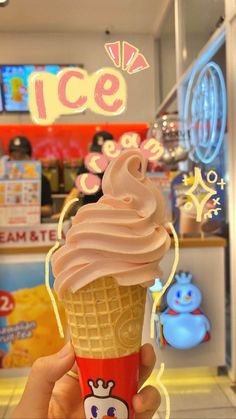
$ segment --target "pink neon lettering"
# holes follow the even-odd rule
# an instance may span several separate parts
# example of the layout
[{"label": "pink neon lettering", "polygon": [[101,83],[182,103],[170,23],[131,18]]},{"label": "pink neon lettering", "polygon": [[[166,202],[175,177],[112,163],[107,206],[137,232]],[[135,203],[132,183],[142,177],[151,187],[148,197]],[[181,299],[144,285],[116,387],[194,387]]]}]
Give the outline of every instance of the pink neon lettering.
[{"label": "pink neon lettering", "polygon": [[44,98],[44,88],[43,81],[41,80],[36,80],[35,83],[35,90],[36,102],[38,110],[38,115],[40,119],[46,119],[47,115],[46,112],[46,108]]},{"label": "pink neon lettering", "polygon": [[95,153],[89,153],[85,158],[85,165],[88,170],[93,173],[103,173],[105,170],[108,164],[107,158],[103,154],[93,152]]},{"label": "pink neon lettering", "polygon": [[120,66],[120,41],[116,41],[118,42],[108,43],[106,43],[105,46],[105,48],[110,57],[116,66]]},{"label": "pink neon lettering", "polygon": [[145,69],[149,68],[149,65],[147,61],[143,55],[139,53],[137,57],[130,67],[128,71],[129,74],[132,74]]},{"label": "pink neon lettering", "polygon": [[100,188],[101,184],[101,179],[96,175],[89,173],[83,173],[77,177],[75,182],[77,189],[87,195],[94,194],[98,192]]},{"label": "pink neon lettering", "polygon": [[69,71],[62,76],[59,82],[58,91],[58,96],[60,101],[63,105],[72,109],[75,109],[81,107],[85,104],[87,100],[87,96],[81,96],[74,102],[69,101],[66,96],[66,90],[68,81],[73,77],[82,80],[84,79],[84,76],[80,73],[76,71]]},{"label": "pink neon lettering", "polygon": [[134,46],[124,41],[123,44],[123,69],[125,70],[130,66],[139,50]]},{"label": "pink neon lettering", "polygon": [[140,149],[145,158],[146,158],[150,161],[154,161],[159,160],[161,156],[162,156],[164,151],[163,144],[161,143],[157,140],[153,138],[149,138],[151,139],[147,139],[141,143]]},{"label": "pink neon lettering", "polygon": [[[118,90],[120,85],[119,79],[114,75],[110,74],[106,74],[102,75],[98,80],[95,87],[95,100],[99,107],[103,109],[104,111],[115,112],[122,106],[123,102],[123,101],[119,99],[115,99],[113,103],[109,105],[104,101],[103,96],[111,96],[115,94]],[[111,86],[109,88],[105,88],[105,84],[109,81],[111,82]]]},{"label": "pink neon lettering", "polygon": [[107,140],[109,141],[105,141],[102,147],[102,151],[105,156],[110,160],[117,158],[119,156],[121,152],[121,148],[120,144],[112,140]]},{"label": "pink neon lettering", "polygon": [[126,132],[128,133],[124,133],[120,138],[120,144],[122,148],[127,149],[134,148],[138,148],[140,144],[141,140],[140,136],[137,133],[133,132]]}]

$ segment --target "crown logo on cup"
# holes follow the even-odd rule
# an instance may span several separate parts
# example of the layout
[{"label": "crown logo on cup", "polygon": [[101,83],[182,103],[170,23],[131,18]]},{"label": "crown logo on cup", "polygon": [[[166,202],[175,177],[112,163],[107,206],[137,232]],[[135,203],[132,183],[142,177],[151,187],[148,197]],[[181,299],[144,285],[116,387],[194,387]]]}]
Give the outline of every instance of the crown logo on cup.
[{"label": "crown logo on cup", "polygon": [[89,380],[88,383],[91,389],[94,396],[102,398],[110,396],[112,388],[116,385],[115,384],[113,381],[108,381],[106,385],[105,380],[99,379],[96,382],[96,386],[93,380]]}]

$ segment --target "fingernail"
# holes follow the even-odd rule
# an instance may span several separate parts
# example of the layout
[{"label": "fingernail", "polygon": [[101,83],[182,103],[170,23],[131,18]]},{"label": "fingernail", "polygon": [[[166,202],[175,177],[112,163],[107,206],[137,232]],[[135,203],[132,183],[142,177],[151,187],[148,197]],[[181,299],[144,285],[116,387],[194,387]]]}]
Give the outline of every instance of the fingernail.
[{"label": "fingernail", "polygon": [[71,351],[71,342],[67,342],[67,344],[58,352],[58,356],[59,358],[63,358],[67,356]]}]

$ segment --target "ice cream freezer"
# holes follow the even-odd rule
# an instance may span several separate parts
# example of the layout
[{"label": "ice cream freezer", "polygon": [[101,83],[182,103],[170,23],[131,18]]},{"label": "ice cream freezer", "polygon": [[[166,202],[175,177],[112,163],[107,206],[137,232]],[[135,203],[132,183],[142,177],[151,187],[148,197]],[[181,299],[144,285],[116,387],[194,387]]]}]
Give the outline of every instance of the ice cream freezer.
[{"label": "ice cream freezer", "polygon": [[[169,298],[170,308],[165,310],[165,313],[170,313],[170,326],[168,330],[168,336],[171,343],[171,333],[177,341],[181,339],[181,333],[183,333],[183,326],[181,322],[184,318],[185,323],[184,332],[188,337],[188,339],[197,339],[203,319],[207,326],[204,332],[202,341],[191,348],[180,349],[165,342],[161,346],[157,337],[153,342],[150,336],[150,323],[153,300],[153,296],[149,293],[147,299],[143,333],[143,342],[149,342],[154,344],[158,360],[158,365],[164,361],[166,368],[201,367],[217,367],[226,365],[226,325],[225,302],[225,252],[226,242],[223,238],[215,237],[202,239],[198,238],[192,239],[184,239],[180,240],[180,255],[177,271],[188,272],[192,276],[195,286],[201,291],[202,299],[199,307],[197,300],[195,305],[183,316],[180,309],[175,308],[174,304],[178,303],[178,297],[181,297],[181,288],[175,286],[177,294],[170,296],[173,300],[173,306]],[[165,282],[169,276],[174,259],[174,248],[172,242],[172,247],[165,257],[161,264],[163,271],[163,282]],[[188,294],[191,296],[191,288],[186,287],[186,299],[191,299]],[[159,322],[155,321],[155,331],[158,332],[157,323]]]}]

